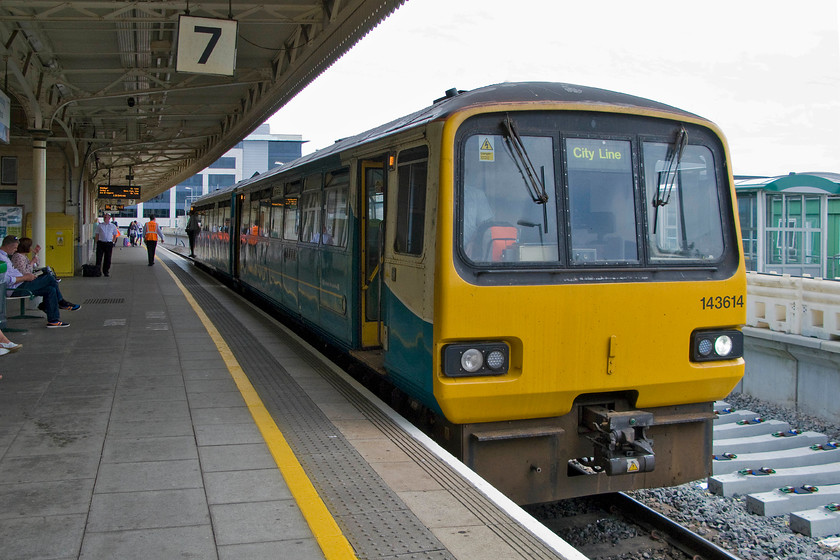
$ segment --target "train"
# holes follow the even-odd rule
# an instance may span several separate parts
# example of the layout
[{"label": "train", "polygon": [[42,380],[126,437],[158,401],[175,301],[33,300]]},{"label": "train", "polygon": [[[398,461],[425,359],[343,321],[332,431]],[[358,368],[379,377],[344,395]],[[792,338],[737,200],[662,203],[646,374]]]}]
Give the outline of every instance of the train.
[{"label": "train", "polygon": [[202,226],[195,248],[195,262],[259,299],[398,390],[412,409],[423,411],[424,427],[441,445],[520,505],[595,494],[674,485],[704,478],[711,472],[713,403],[733,390],[744,371],[742,326],[745,322],[746,276],[728,146],[723,134],[713,122],[669,105],[618,92],[564,83],[501,83],[467,91],[451,89],[427,107],[194,201]]}]

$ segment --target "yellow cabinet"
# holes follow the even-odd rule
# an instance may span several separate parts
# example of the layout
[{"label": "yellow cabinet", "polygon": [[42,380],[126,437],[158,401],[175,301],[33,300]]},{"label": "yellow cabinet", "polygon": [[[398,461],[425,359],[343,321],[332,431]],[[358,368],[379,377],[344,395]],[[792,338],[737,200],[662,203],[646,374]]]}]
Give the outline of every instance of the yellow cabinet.
[{"label": "yellow cabinet", "polygon": [[[46,241],[33,240],[33,244],[40,244],[45,252],[45,263],[53,268],[57,276],[74,276],[74,241],[76,237],[76,230],[75,217],[60,213],[46,213]],[[26,220],[26,235],[32,238],[32,218],[31,213],[27,213]]]}]

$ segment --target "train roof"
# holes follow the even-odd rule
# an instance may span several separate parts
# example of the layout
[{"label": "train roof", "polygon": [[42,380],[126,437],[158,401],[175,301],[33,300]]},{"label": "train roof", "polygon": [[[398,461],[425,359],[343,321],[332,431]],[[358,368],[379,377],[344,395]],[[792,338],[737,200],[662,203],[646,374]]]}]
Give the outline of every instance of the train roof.
[{"label": "train roof", "polygon": [[668,105],[640,97],[598,88],[563,83],[543,82],[508,82],[483,87],[468,91],[452,89],[430,106],[354,136],[338,140],[332,145],[250,178],[211,194],[218,195],[260,181],[328,156],[338,154],[347,149],[358,146],[447,117],[451,114],[470,107],[492,104],[513,104],[531,102],[548,104],[565,103],[587,104],[596,109],[598,105],[662,111],[678,117],[697,119],[696,115]]}]

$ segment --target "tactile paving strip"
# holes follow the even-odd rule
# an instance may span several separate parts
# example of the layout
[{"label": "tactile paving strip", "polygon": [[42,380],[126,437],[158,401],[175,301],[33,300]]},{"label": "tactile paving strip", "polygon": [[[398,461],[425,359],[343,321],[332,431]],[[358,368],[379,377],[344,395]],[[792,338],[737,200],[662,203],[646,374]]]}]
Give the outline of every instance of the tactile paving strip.
[{"label": "tactile paving strip", "polygon": [[[341,526],[359,558],[371,559],[404,558],[431,559],[454,559],[440,542],[416,517],[357,452],[279,363],[249,333],[245,327],[187,272],[176,266],[170,267],[185,285],[224,338],[247,375],[252,382],[321,496]],[[307,352],[295,343],[301,358],[306,359]]]}]

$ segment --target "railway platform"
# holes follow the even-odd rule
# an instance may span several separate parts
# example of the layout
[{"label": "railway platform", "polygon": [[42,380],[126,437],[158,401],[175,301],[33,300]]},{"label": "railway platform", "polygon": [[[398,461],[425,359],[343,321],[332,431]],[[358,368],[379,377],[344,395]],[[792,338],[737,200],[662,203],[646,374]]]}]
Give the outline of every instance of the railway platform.
[{"label": "railway platform", "polygon": [[451,457],[274,319],[197,269],[189,260],[160,247],[156,266],[147,266],[145,248],[116,247],[110,278],[65,278],[60,285],[66,299],[81,304],[81,310],[61,313],[69,328],[47,329],[43,314],[30,309],[31,318],[10,318],[8,336],[24,348],[0,358],[0,556],[5,559],[258,558],[310,559],[333,558],[454,559],[585,558]]}]

